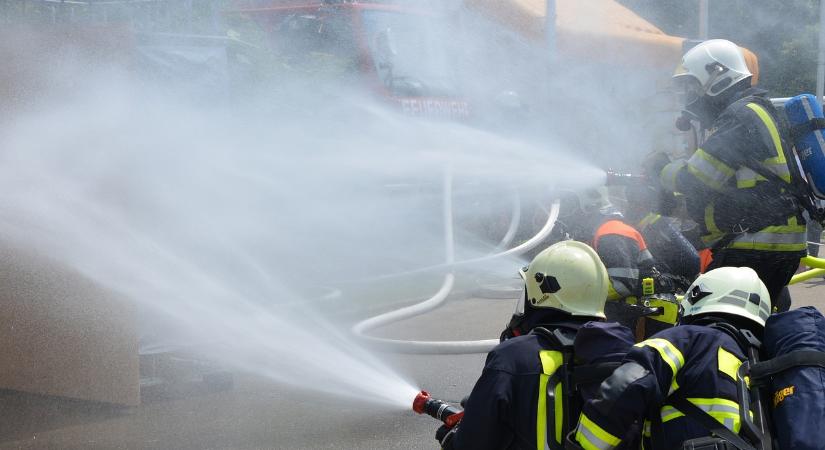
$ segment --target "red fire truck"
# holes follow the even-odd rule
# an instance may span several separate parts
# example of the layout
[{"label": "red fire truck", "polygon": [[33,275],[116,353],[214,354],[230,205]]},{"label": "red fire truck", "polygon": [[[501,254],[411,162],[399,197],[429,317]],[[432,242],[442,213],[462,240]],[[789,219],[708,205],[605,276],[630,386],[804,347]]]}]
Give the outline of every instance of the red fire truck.
[{"label": "red fire truck", "polygon": [[229,61],[232,77],[239,85],[246,86],[269,82],[275,87],[291,82],[320,83],[348,83],[348,88],[360,86],[377,94],[410,115],[463,119],[470,115],[469,103],[463,99],[451,69],[450,28],[448,19],[427,11],[383,2],[309,1],[240,1],[225,13],[230,38]]}]

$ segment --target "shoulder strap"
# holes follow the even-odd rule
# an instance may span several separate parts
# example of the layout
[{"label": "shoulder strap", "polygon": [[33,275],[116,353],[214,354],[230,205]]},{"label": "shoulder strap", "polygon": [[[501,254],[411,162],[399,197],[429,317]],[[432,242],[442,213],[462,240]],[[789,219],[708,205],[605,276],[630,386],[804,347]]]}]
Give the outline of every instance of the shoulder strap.
[{"label": "shoulder strap", "polygon": [[750,444],[737,434],[724,426],[706,412],[699,408],[684,397],[676,395],[669,399],[669,403],[684,414],[687,417],[695,421],[716,436],[727,441],[740,450],[755,450],[755,447]]},{"label": "shoulder strap", "polygon": [[797,139],[801,136],[810,132],[817,130],[825,129],[825,118],[814,118],[810,120],[790,127],[789,132],[790,137],[795,141]]},{"label": "shoulder strap", "polygon": [[772,376],[785,371],[794,367],[805,366],[809,366],[825,368],[825,352],[814,350],[799,350],[768,360],[753,364],[750,368],[750,375],[752,383],[757,384],[764,384]]},{"label": "shoulder strap", "polygon": [[550,341],[552,345],[560,351],[572,351],[574,344],[574,339],[568,336],[562,331],[561,327],[555,327],[552,332],[547,328],[541,326],[537,326],[532,329],[529,334],[532,334],[540,336]]},{"label": "shoulder strap", "polygon": [[[572,417],[572,403],[575,398],[575,391],[571,379],[569,367],[573,360],[574,338],[567,335],[572,332],[575,337],[575,330],[570,328],[556,327],[551,330],[545,327],[538,326],[531,329],[530,334],[540,336],[549,341],[552,349],[561,353],[562,363],[549,378],[545,394],[548,405],[554,405],[553,409],[548,406],[546,414],[546,430],[553,430],[559,417],[561,422],[562,437],[571,431]],[[564,437],[561,444],[552,439],[548,435],[544,448],[557,449],[564,448]],[[556,398],[556,391],[552,387],[561,384],[561,398]],[[554,406],[561,402],[561,412]]]},{"label": "shoulder strap", "polygon": [[748,338],[744,335],[743,330],[738,329],[734,325],[724,322],[714,322],[707,327],[719,330],[733,338],[737,343],[743,353],[747,355],[749,346],[754,345],[758,347],[762,346],[760,342],[749,342]]},{"label": "shoulder strap", "polygon": [[822,222],[825,216],[814,200],[814,193],[796,163],[796,157],[792,149],[795,137],[794,133],[802,131],[809,127],[811,130],[825,128],[825,119],[815,119],[801,125],[806,128],[797,129],[789,127],[785,117],[780,114],[768,99],[758,96],[749,97],[749,101],[756,103],[764,108],[774,121],[780,136],[783,151],[791,178],[790,186],[777,175],[763,166],[760,162],[750,157],[745,165],[758,174],[775,183],[787,187],[803,208],[808,211],[811,218],[818,222]]}]

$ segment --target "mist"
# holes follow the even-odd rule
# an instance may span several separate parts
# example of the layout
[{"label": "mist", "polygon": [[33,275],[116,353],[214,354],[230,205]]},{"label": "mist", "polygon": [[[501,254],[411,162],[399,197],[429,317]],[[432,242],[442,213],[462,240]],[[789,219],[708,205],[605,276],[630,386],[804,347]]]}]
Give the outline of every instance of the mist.
[{"label": "mist", "polygon": [[[584,189],[602,182],[604,165],[623,162],[656,143],[641,133],[639,118],[626,108],[630,98],[654,95],[645,81],[614,73],[609,83],[588,65],[572,66],[548,79],[540,48],[508,31],[506,45],[482,38],[493,24],[470,15],[456,44],[463,56],[427,70],[457,74],[465,98],[477,113],[470,119],[421,118],[403,114],[369,89],[354,85],[349,78],[318,86],[300,72],[244,87],[243,93],[214,88],[229,77],[196,77],[204,85],[80,52],[45,60],[53,70],[28,73],[21,102],[0,126],[0,233],[6,241],[46,256],[131,301],[149,320],[142,325],[142,350],[190,349],[232,367],[291,386],[314,389],[341,397],[368,397],[384,408],[408,409],[418,386],[349,333],[355,321],[433,295],[447,272],[509,280],[528,256],[492,259],[463,268],[460,262],[493,253],[506,228],[515,192],[532,221],[520,233],[524,240],[536,231],[558,191]],[[455,235],[445,236],[444,179],[449,179]],[[455,239],[455,265],[447,264],[446,239]],[[14,48],[14,55],[39,54],[36,43]]]}]

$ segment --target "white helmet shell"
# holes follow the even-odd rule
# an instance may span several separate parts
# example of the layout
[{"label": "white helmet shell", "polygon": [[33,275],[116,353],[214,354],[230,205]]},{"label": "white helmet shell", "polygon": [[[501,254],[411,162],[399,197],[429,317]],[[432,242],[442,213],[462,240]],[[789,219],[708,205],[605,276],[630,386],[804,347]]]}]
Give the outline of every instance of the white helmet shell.
[{"label": "white helmet shell", "polygon": [[523,269],[527,294],[527,302],[535,308],[555,308],[576,316],[586,316],[604,318],[604,306],[608,293],[609,278],[605,267],[598,255],[591,247],[581,242],[569,240],[557,243],[540,252],[527,267]]},{"label": "white helmet shell", "polygon": [[731,41],[720,39],[714,39],[700,43],[685,53],[680,64],[674,73],[673,78],[677,79],[691,77],[697,81],[701,88],[701,94],[713,97],[720,94],[737,83],[752,76],[741,49]]},{"label": "white helmet shell", "polygon": [[769,317],[771,309],[769,292],[754,270],[746,267],[720,267],[700,275],[688,289],[683,299],[684,317],[721,313],[742,317],[752,321],[764,327],[766,319]]}]

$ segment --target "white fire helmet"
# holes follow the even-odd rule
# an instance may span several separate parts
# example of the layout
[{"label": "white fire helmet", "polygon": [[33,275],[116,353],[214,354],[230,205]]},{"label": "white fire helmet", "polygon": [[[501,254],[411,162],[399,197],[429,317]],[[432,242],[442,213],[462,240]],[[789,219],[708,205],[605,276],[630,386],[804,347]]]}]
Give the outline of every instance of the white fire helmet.
[{"label": "white fire helmet", "polygon": [[706,315],[716,313],[722,313],[742,317],[758,324],[763,327],[771,309],[769,292],[754,270],[746,267],[721,267],[707,272],[699,276],[688,289],[683,299],[684,317]]},{"label": "white fire helmet", "polygon": [[676,69],[673,76],[674,82],[683,89],[686,95],[686,104],[690,104],[702,96],[715,97],[740,81],[752,76],[741,49],[735,43],[722,39],[713,39],[701,43],[692,48],[685,53],[680,64]]},{"label": "white fire helmet", "polygon": [[605,267],[598,255],[591,247],[581,242],[569,240],[554,244],[538,254],[529,265],[522,270],[525,281],[527,296],[526,300],[531,306],[539,308],[554,308],[578,316],[605,318],[604,306],[608,293],[609,278]]}]

